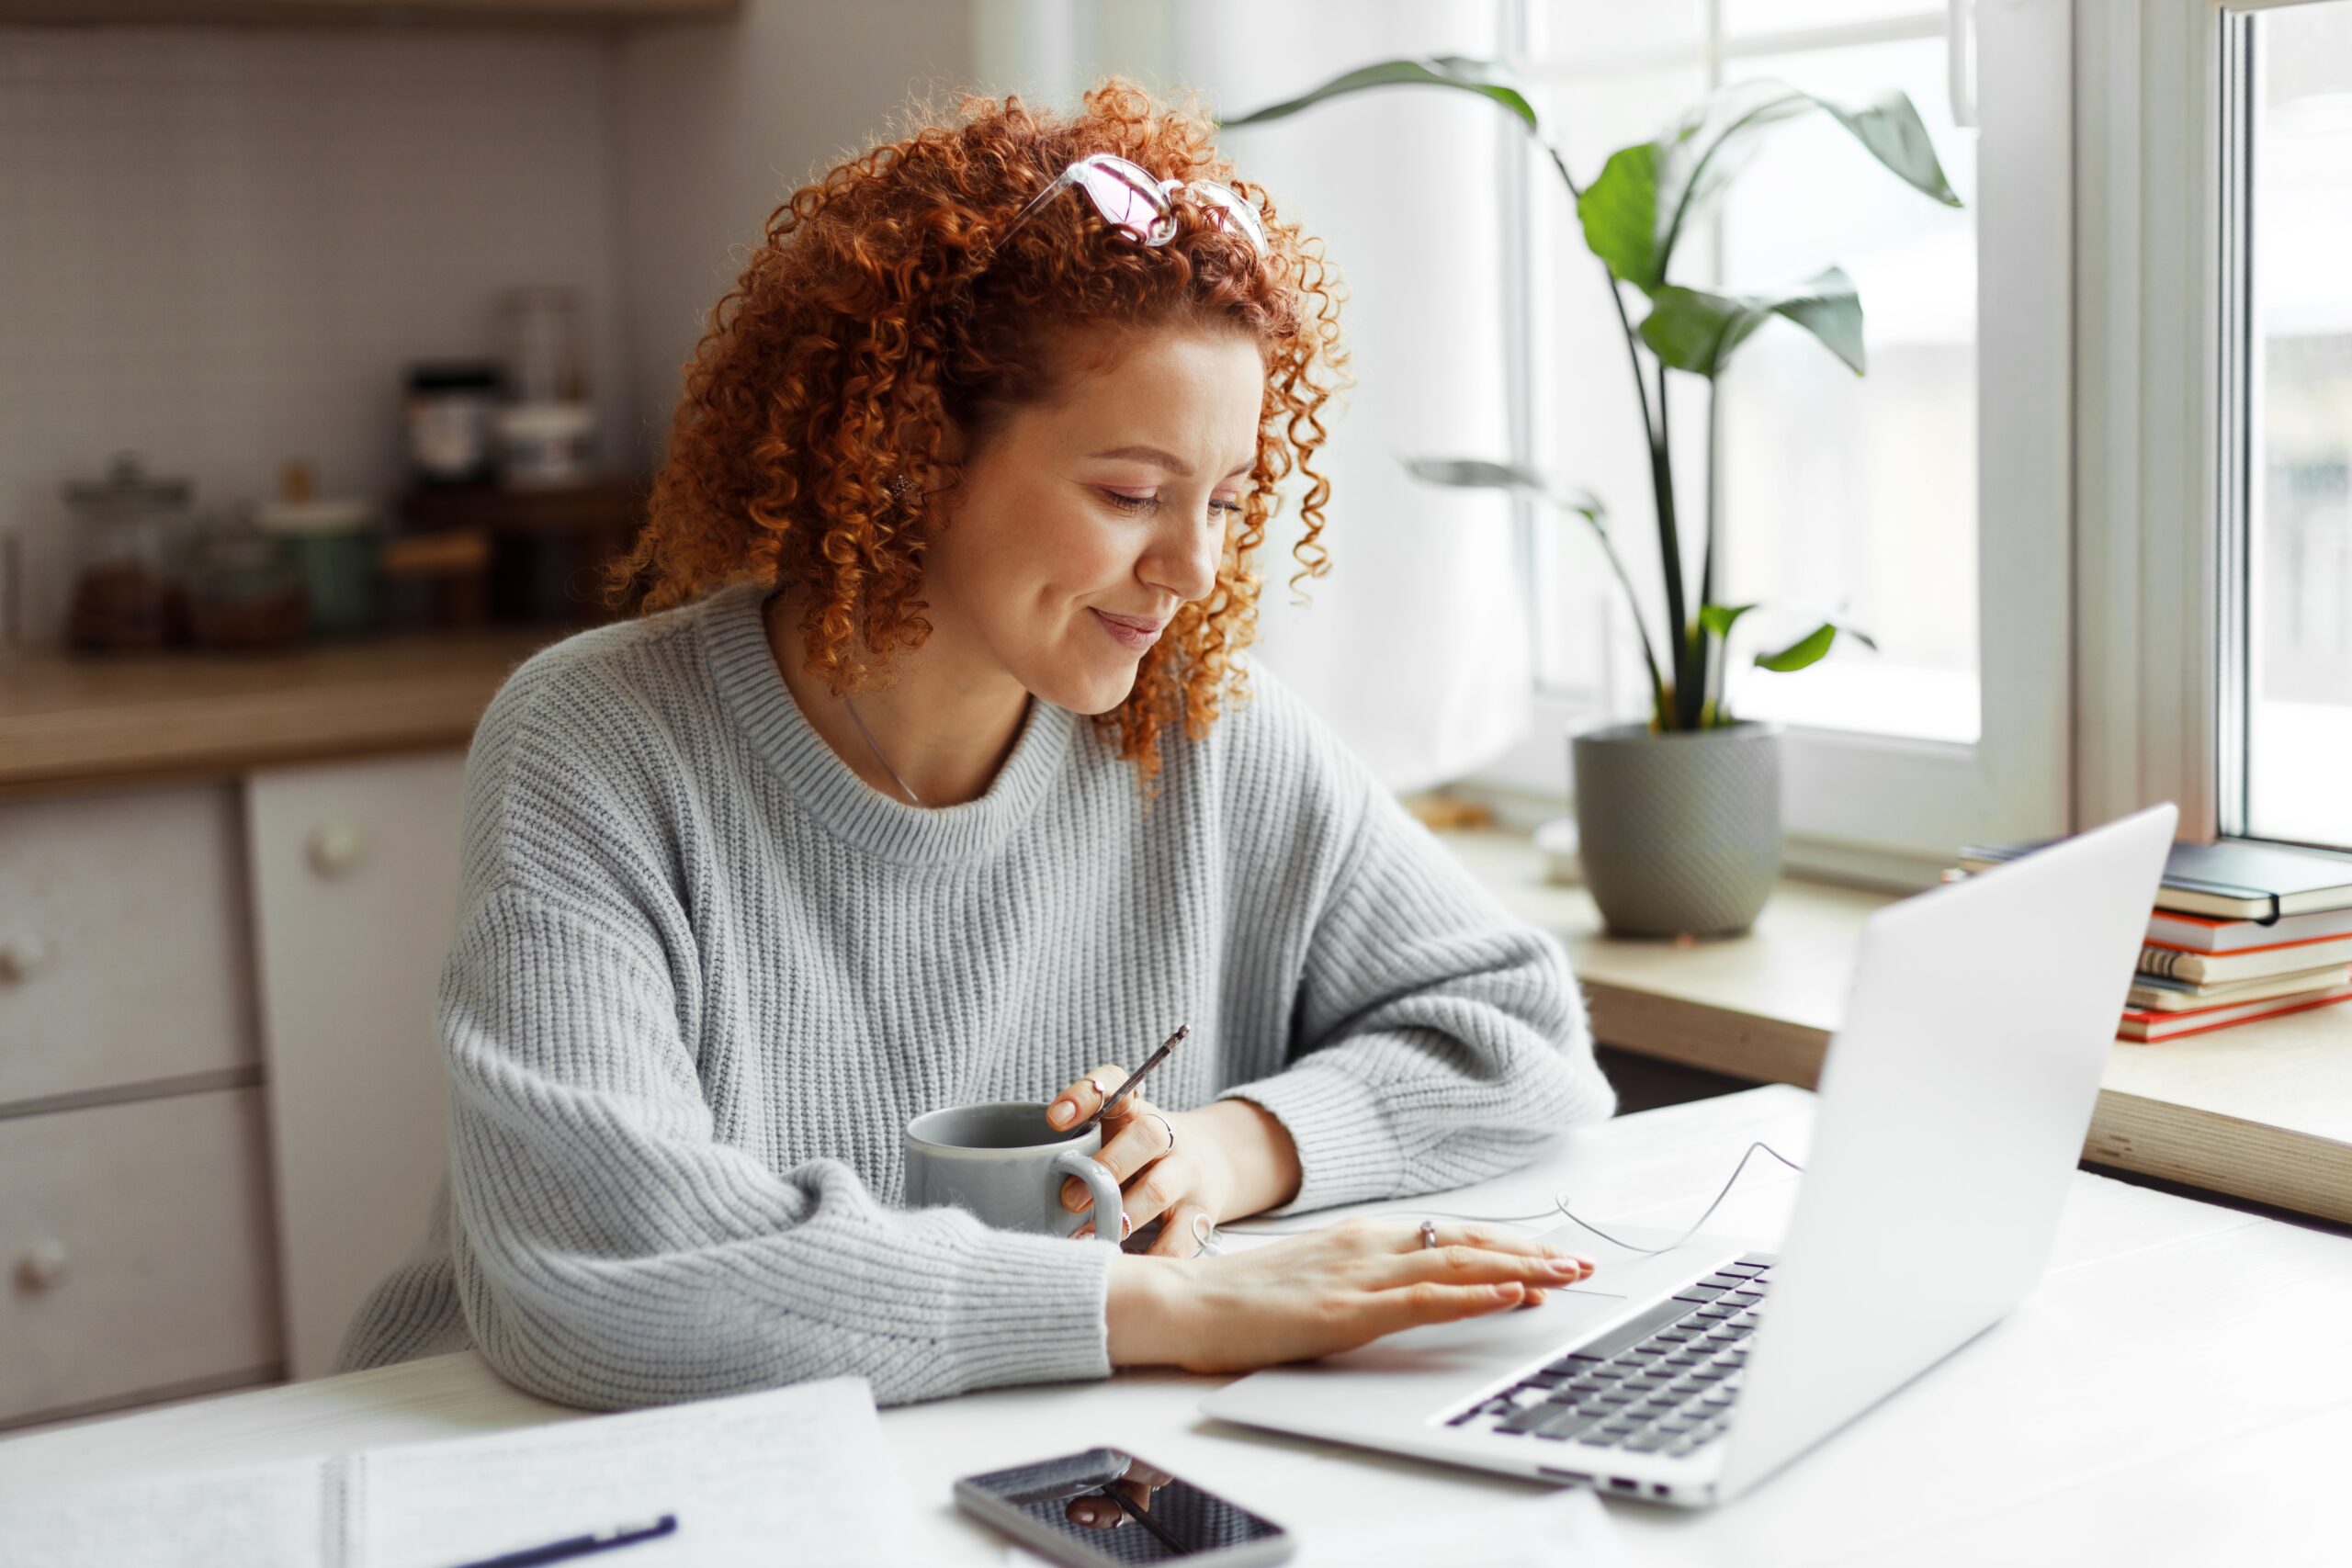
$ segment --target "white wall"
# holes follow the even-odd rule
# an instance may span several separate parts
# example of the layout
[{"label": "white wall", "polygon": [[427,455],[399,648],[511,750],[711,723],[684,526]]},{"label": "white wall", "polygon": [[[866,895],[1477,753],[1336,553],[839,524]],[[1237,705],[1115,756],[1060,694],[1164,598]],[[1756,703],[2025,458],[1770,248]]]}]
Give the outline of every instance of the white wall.
[{"label": "white wall", "polygon": [[201,505],[269,494],[287,457],[311,458],[330,493],[390,494],[404,474],[397,398],[410,360],[483,354],[493,346],[492,297],[515,283],[568,283],[586,299],[591,377],[606,407],[608,450],[634,427],[623,363],[614,171],[613,44],[600,33],[359,28],[0,28],[0,528],[20,534],[28,635],[57,632],[72,579],[62,482],[99,474],[116,449],[136,449],[154,471],[194,477]]},{"label": "white wall", "polygon": [[854,6],[811,0],[746,0],[740,17],[725,24],[650,29],[627,35],[618,46],[620,261],[629,283],[627,332],[642,462],[655,462],[679,387],[679,373],[714,306],[741,273],[745,247],[758,243],[769,214],[796,188],[884,135],[891,118],[910,96],[936,90],[944,106],[970,75],[973,32],[969,0],[863,0]]}]

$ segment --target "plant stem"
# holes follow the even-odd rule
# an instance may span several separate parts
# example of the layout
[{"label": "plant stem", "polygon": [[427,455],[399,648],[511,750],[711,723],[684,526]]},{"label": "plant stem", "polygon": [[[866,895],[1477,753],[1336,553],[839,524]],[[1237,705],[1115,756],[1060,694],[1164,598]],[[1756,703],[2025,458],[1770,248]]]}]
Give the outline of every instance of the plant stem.
[{"label": "plant stem", "polygon": [[1668,692],[1634,589],[1606,530],[1579,510],[1576,515],[1582,516],[1591,529],[1623,592],[1652,685],[1654,713],[1664,715],[1668,700]]},{"label": "plant stem", "polygon": [[[1715,376],[1708,378],[1708,405],[1706,447],[1705,536],[1700,592],[1701,611],[1714,602],[1714,583],[1720,530],[1719,496],[1720,441],[1720,383]],[[1699,634],[1702,649],[1702,678],[1706,694],[1719,716],[1723,711],[1722,672],[1727,658],[1727,637],[1710,642],[1702,622]]]},{"label": "plant stem", "polygon": [[1669,650],[1674,673],[1673,713],[1660,716],[1663,728],[1688,729],[1696,728],[1695,691],[1690,671],[1692,641],[1686,604],[1670,452],[1667,401],[1666,366],[1659,362],[1657,428],[1650,446],[1652,476],[1668,607]]}]

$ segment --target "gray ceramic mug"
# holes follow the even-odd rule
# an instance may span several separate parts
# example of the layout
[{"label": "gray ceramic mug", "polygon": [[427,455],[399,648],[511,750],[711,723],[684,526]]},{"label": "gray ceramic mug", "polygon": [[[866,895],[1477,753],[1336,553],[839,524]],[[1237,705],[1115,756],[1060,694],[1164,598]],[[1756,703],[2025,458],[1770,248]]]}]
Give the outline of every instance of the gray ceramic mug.
[{"label": "gray ceramic mug", "polygon": [[[1102,1145],[1099,1123],[1073,1135],[1055,1128],[1046,1122],[1045,1102],[979,1103],[934,1111],[915,1118],[904,1130],[907,1201],[915,1208],[953,1203],[996,1227],[1066,1235],[1104,1214],[1123,1213],[1122,1190],[1109,1169],[1092,1157]],[[1072,1176],[1085,1183],[1094,1204],[1090,1212],[1071,1213],[1059,1201],[1062,1182]],[[1096,1227],[1097,1237],[1115,1248],[1121,1242],[1116,1222]]]}]

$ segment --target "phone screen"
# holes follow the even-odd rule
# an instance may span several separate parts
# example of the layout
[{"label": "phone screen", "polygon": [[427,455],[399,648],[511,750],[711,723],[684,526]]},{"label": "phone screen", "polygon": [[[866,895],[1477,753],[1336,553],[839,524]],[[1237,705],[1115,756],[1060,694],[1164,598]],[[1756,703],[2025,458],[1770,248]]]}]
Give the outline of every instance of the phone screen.
[{"label": "phone screen", "polygon": [[1109,1562],[1126,1565],[1173,1562],[1283,1534],[1279,1525],[1182,1480],[1120,1449],[1101,1448],[968,1478],[962,1483],[998,1498],[1053,1533]]}]

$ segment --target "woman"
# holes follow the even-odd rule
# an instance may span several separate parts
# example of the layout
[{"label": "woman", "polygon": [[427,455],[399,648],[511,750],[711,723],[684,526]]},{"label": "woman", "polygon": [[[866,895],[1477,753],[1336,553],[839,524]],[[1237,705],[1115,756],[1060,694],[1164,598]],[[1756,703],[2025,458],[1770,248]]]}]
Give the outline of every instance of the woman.
[{"label": "woman", "polygon": [[[1613,1109],[1558,944],[1505,914],[1281,684],[1242,665],[1259,584],[1250,570],[1281,478],[1306,475],[1302,576],[1318,571],[1326,484],[1310,468],[1340,353],[1319,252],[1215,154],[1205,125],[1114,79],[1065,120],[992,100],[843,165],[790,198],[696,352],[626,589],[653,614],[562,642],[519,670],[485,715],[469,761],[464,903],[440,1001],[451,1093],[451,1180],[424,1246],[362,1307],[342,1358],[353,1369],[467,1345],[527,1391],[582,1406],[635,1406],[855,1372],[887,1403],[1150,1363],[1232,1371],[1339,1350],[1397,1328],[1504,1309],[1584,1277],[1590,1264],[1476,1225],[1353,1224],[1226,1257],[1204,1251],[1216,1221],[1446,1189],[1512,1168],[1563,1126]],[[1192,1038],[1103,1130],[1127,1212],[1093,1224],[1162,1225],[1148,1254],[987,1228],[956,1209],[902,1210],[901,1129],[943,1105],[1052,1097],[1055,1121],[1074,1123],[1180,1021]]]}]

